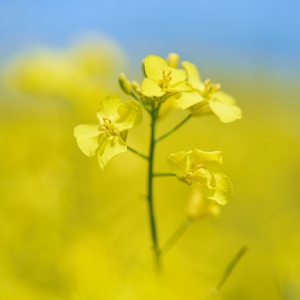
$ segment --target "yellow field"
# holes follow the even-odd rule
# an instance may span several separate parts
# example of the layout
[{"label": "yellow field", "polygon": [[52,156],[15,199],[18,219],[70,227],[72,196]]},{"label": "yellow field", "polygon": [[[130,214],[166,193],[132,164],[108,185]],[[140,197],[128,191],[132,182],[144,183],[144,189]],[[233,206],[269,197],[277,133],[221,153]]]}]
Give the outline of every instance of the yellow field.
[{"label": "yellow field", "polygon": [[[243,120],[224,125],[214,116],[193,119],[157,146],[155,169],[162,172],[169,170],[166,160],[170,153],[197,148],[207,151],[222,150],[224,159],[224,171],[232,181],[235,191],[235,198],[224,207],[218,218],[208,218],[194,224],[165,257],[161,274],[154,272],[146,199],[146,163],[129,151],[114,158],[105,171],[101,171],[95,157],[88,158],[81,153],[73,136],[73,128],[80,123],[95,123],[97,106],[103,97],[112,93],[123,96],[117,82],[118,75],[125,63],[121,51],[109,45],[103,50],[95,44],[95,49],[69,50],[62,54],[44,50],[35,55],[20,58],[3,73],[0,104],[1,169],[0,234],[0,298],[7,300],[29,300],[160,299],[207,299],[212,288],[218,284],[227,265],[243,245],[249,245],[249,250],[238,264],[218,294],[210,299],[300,299],[300,182],[300,148],[299,89],[294,82],[279,81],[266,75],[255,77],[246,71],[243,77],[232,72],[224,79],[224,89],[234,96],[243,111]],[[176,227],[184,220],[186,206],[192,187],[183,184],[173,177],[155,179],[155,204],[160,244],[164,243]],[[128,145],[147,153],[148,147],[149,121],[145,113],[143,124],[129,132]],[[158,134],[171,128],[186,116],[186,112],[175,111],[159,123]],[[111,50],[115,53],[112,60]]]}]

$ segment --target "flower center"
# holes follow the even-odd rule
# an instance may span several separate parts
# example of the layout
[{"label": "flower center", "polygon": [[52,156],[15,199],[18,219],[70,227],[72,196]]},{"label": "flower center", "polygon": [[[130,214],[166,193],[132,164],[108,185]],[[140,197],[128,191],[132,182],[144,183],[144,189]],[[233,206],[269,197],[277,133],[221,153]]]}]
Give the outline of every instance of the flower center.
[{"label": "flower center", "polygon": [[205,80],[204,85],[204,91],[201,92],[201,93],[203,97],[207,97],[209,98],[210,96],[221,88],[221,85],[219,84],[215,84],[211,83],[210,79],[206,79],[208,80]]},{"label": "flower center", "polygon": [[202,164],[197,164],[193,169],[186,174],[186,180],[188,184],[192,184],[192,182],[191,177],[193,173],[200,169],[206,169],[204,165]]},{"label": "flower center", "polygon": [[171,75],[172,71],[170,70],[163,70],[163,80],[162,78],[161,83],[160,85],[162,89],[166,88],[169,84],[172,79]]},{"label": "flower center", "polygon": [[103,122],[101,123],[100,121],[100,125],[99,127],[100,131],[102,131],[109,136],[118,135],[119,135],[119,133],[116,129],[115,131],[112,121],[109,118],[105,117],[103,117]]}]

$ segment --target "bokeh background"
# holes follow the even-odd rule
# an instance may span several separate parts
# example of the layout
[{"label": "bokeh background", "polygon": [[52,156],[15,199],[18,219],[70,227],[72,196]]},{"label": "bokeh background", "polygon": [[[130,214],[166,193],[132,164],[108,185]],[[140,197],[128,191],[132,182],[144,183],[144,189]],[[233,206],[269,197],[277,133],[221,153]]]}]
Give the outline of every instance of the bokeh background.
[{"label": "bokeh background", "polygon": [[[0,95],[0,192],[0,298],[5,300],[126,299],[205,299],[221,279],[224,269],[243,245],[248,244],[250,248],[214,299],[300,299],[300,186],[300,151],[299,88],[300,39],[299,2],[294,0],[253,1],[132,1],[12,1],[0,1],[0,62],[1,72]],[[208,218],[193,225],[166,256],[162,274],[154,273],[146,201],[146,163],[130,152],[118,156],[101,172],[95,158],[87,158],[79,150],[73,136],[73,128],[79,124],[96,122],[96,112],[99,101],[108,94],[122,95],[116,78],[124,71],[130,79],[141,80],[140,63],[145,55],[154,54],[165,57],[169,52],[178,52],[182,59],[196,63],[203,77],[222,84],[222,88],[235,97],[243,112],[243,119],[230,124],[223,124],[215,117],[194,119],[158,145],[155,170],[168,171],[166,157],[171,153],[196,147],[206,151],[222,150],[224,158],[224,171],[230,178],[235,189],[235,198],[225,206],[218,218]],[[185,218],[186,205],[192,189],[173,178],[157,178],[155,184],[155,200],[160,244],[164,243],[173,231]],[[128,144],[146,153],[148,147],[149,121],[145,115],[143,124],[129,132]],[[185,117],[186,111],[173,111],[159,123],[158,133],[164,132]]]}]

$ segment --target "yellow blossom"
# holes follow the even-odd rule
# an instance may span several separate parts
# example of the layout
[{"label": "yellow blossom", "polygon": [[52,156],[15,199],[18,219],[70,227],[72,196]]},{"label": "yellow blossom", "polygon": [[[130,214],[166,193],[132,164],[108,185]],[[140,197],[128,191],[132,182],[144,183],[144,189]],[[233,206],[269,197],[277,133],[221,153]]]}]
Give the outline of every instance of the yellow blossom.
[{"label": "yellow blossom", "polygon": [[142,120],[142,113],[140,105],[135,101],[131,101],[123,102],[119,97],[113,96],[108,96],[100,104],[97,116],[99,120],[99,124],[86,124],[78,125],[74,130],[74,135],[77,141],[79,147],[86,156],[93,156],[97,154],[99,165],[102,170],[113,157],[127,150],[127,146],[124,140],[128,130],[140,124]]},{"label": "yellow blossom", "polygon": [[190,108],[193,115],[195,116],[199,116],[206,113],[211,111],[219,117],[220,121],[227,123],[232,122],[238,119],[241,119],[242,115],[241,109],[235,105],[235,100],[231,96],[224,92],[220,90],[221,85],[217,84],[212,84],[209,79],[203,82],[201,80],[200,75],[195,65],[186,61],[181,63],[186,72],[188,78],[188,82],[192,84],[193,88],[191,91],[186,91],[176,95],[177,102],[178,106],[183,109]]},{"label": "yellow blossom", "polygon": [[206,152],[196,149],[187,152],[183,151],[173,154],[171,154],[168,160],[171,170],[178,178],[180,180],[190,185],[194,181],[202,186],[205,198],[213,200],[222,205],[227,204],[227,198],[233,195],[233,189],[228,177],[221,172],[220,167],[222,163],[222,154],[220,151]]},{"label": "yellow blossom", "polygon": [[142,92],[144,96],[151,97],[155,97],[159,98],[158,101],[163,102],[169,97],[176,93],[191,90],[192,86],[186,81],[186,72],[183,70],[176,69],[168,65],[166,61],[162,58],[158,56],[150,55],[145,58],[144,63],[144,67],[147,78],[144,79],[142,83]]}]

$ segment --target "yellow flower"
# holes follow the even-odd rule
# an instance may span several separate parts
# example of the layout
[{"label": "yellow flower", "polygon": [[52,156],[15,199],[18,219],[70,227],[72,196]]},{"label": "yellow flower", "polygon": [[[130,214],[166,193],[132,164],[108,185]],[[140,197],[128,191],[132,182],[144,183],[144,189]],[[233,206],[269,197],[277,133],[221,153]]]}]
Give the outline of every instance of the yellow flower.
[{"label": "yellow flower", "polygon": [[144,63],[144,67],[147,78],[144,79],[142,83],[142,92],[144,96],[151,97],[155,97],[162,98],[158,101],[164,102],[167,98],[175,93],[185,91],[191,90],[192,86],[186,81],[186,72],[183,70],[179,70],[169,66],[165,60],[158,56],[150,55],[145,58]]},{"label": "yellow flower", "polygon": [[209,79],[204,82],[201,81],[200,75],[195,65],[189,62],[185,61],[182,65],[186,72],[188,77],[188,82],[192,84],[193,88],[191,91],[181,93],[176,95],[177,101],[178,106],[183,109],[190,108],[193,115],[195,116],[199,116],[207,112],[211,111],[219,117],[220,121],[227,123],[232,122],[238,119],[241,119],[242,115],[241,109],[235,105],[235,100],[231,96],[224,92],[219,90],[221,85],[217,84],[212,84]]},{"label": "yellow flower", "polygon": [[183,151],[173,154],[171,154],[168,160],[171,170],[178,178],[180,180],[190,185],[194,181],[202,186],[205,198],[213,200],[222,205],[227,204],[227,198],[233,195],[233,188],[228,178],[221,172],[220,167],[222,163],[222,154],[220,151],[206,152],[196,149],[187,152]]},{"label": "yellow flower", "polygon": [[78,125],[74,130],[74,135],[77,141],[77,143],[82,152],[89,157],[97,154],[99,165],[102,170],[113,157],[127,150],[127,146],[124,140],[128,130],[140,124],[142,120],[142,111],[140,105],[135,101],[131,101],[123,102],[119,97],[113,96],[108,96],[100,104],[97,116],[99,120],[99,124],[88,124]]}]

